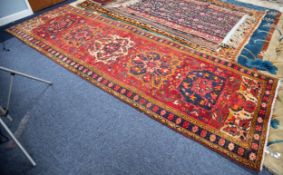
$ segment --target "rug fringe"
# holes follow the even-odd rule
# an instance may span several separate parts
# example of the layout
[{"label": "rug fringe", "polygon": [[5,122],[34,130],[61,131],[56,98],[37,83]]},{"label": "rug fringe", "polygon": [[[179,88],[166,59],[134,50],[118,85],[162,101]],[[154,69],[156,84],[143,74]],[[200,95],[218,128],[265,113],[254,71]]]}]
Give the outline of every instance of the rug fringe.
[{"label": "rug fringe", "polygon": [[252,27],[251,23],[255,23],[255,19],[253,17],[246,15],[244,15],[240,21],[235,25],[231,31],[227,34],[222,43],[222,45],[227,46],[234,48],[238,48],[241,43],[243,40],[245,36],[245,32],[250,29],[251,25]]},{"label": "rug fringe", "polygon": [[240,26],[242,26],[242,24],[246,21],[247,15],[244,15],[238,22],[228,33],[225,37],[223,41],[222,40],[222,44],[227,45],[228,45],[228,42],[230,46],[230,42],[233,42],[233,40],[237,39],[234,37],[236,34],[237,33],[240,31],[242,31]]},{"label": "rug fringe", "polygon": [[141,2],[143,0],[117,0],[116,2],[110,3],[104,7],[110,8],[125,7]]}]

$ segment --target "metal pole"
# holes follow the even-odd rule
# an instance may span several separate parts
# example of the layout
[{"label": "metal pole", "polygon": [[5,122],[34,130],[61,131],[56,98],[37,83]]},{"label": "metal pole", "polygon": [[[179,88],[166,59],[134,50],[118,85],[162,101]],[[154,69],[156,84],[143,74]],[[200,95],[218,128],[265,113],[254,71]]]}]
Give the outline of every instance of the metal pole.
[{"label": "metal pole", "polygon": [[45,79],[38,78],[24,73],[20,72],[7,68],[0,66],[0,70],[10,73],[11,73],[25,77],[31,79],[45,83],[50,84],[48,85],[52,85],[52,82],[44,80]]},{"label": "metal pole", "polygon": [[17,145],[28,159],[29,159],[30,163],[34,166],[36,166],[36,164],[32,157],[31,157],[25,149],[20,143],[11,131],[4,122],[0,116],[0,123],[10,136]]},{"label": "metal pole", "polygon": [[11,76],[9,90],[8,95],[7,104],[5,109],[7,113],[9,112],[9,108],[11,96],[12,91],[13,87],[13,85],[15,74],[11,73]]}]

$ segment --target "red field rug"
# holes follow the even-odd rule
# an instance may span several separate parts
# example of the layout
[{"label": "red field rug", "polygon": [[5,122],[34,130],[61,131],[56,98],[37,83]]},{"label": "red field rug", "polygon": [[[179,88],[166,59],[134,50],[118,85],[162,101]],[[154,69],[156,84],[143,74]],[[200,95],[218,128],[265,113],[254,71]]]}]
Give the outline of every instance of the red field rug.
[{"label": "red field rug", "polygon": [[278,83],[277,79],[253,71],[232,63],[198,52],[125,23],[117,21],[67,5],[12,27],[8,31],[30,46],[36,49],[67,69],[80,76],[121,100],[140,110],[158,121],[182,134],[187,136],[245,166],[255,170],[260,170],[267,136],[272,107]]}]

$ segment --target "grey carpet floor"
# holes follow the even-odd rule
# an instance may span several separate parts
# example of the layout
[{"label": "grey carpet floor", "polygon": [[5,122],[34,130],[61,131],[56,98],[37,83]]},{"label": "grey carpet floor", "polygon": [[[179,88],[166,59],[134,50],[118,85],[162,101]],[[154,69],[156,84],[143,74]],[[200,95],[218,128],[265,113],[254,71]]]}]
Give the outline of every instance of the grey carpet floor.
[{"label": "grey carpet floor", "polygon": [[[136,174],[143,175],[188,175],[195,174],[234,175],[257,174],[236,164],[190,139],[186,138],[153,120],[142,113],[127,105],[51,61],[47,57],[32,49],[15,38],[11,38],[5,43],[11,52],[0,51],[0,65],[15,69],[24,72],[52,81],[54,85],[49,87],[44,84],[16,76],[11,105],[11,114],[14,118],[14,122],[7,122],[14,132],[16,131],[22,118],[29,119],[26,127],[20,135],[20,140],[37,162],[38,166],[32,167],[17,147],[5,144],[0,146],[0,175],[7,175],[117,175]],[[8,87],[9,77],[8,73],[0,72],[0,104],[5,103]],[[260,174],[269,174],[265,168]]]}]

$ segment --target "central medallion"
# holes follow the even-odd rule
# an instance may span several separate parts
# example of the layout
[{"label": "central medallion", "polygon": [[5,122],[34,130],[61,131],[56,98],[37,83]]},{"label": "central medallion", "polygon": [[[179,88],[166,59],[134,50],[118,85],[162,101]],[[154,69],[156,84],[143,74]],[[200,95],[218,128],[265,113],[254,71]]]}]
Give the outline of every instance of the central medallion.
[{"label": "central medallion", "polygon": [[116,61],[119,58],[127,55],[130,48],[134,47],[134,43],[130,38],[126,38],[115,35],[113,35],[108,37],[102,38],[98,38],[100,39],[95,40],[93,46],[89,49],[88,50],[89,54],[93,56],[95,58],[96,62],[102,62],[106,64],[107,64],[112,61]]},{"label": "central medallion", "polygon": [[188,73],[186,77],[180,85],[179,88],[181,93],[185,99],[185,101],[201,107],[205,109],[210,110],[217,102],[217,100],[220,95],[225,83],[225,79],[221,77],[216,75],[209,71],[193,71],[189,73]]}]

